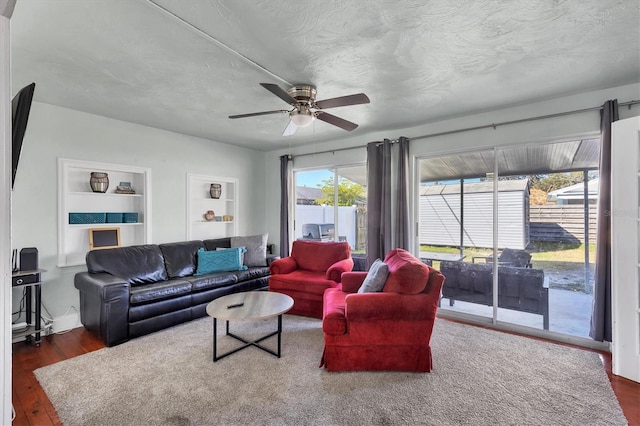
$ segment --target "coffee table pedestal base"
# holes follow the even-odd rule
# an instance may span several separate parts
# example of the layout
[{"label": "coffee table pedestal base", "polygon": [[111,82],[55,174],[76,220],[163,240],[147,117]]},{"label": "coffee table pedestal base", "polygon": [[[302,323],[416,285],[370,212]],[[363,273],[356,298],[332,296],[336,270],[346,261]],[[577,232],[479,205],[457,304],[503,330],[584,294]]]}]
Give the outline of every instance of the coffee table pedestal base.
[{"label": "coffee table pedestal base", "polygon": [[[282,315],[278,315],[277,320],[278,325],[277,330],[271,333],[252,341],[247,340],[230,332],[229,327],[229,320],[226,321],[226,335],[244,343],[244,345],[220,355],[217,355],[217,319],[213,317],[213,363],[227,356],[249,347],[253,346],[271,354],[279,358],[281,357],[281,344],[282,322]],[[277,352],[260,345],[259,343],[273,336],[277,336]]]}]

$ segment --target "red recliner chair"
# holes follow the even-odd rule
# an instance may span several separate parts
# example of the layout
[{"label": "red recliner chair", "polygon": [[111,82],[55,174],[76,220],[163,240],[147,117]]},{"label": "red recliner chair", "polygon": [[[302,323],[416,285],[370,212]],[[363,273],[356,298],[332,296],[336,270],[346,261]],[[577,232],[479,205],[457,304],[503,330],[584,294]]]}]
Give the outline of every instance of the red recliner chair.
[{"label": "red recliner chair", "polygon": [[331,288],[326,291],[324,297],[323,327],[325,347],[321,364],[329,371],[371,370],[429,372],[432,367],[430,340],[437,311],[438,302],[445,277],[440,272],[427,266],[403,249],[394,249],[388,253],[384,260],[388,266],[389,274],[381,292],[357,293],[366,276],[367,272],[351,272],[343,274],[341,288]]},{"label": "red recliner chair", "polygon": [[270,265],[270,271],[269,290],[286,294],[294,299],[294,307],[287,313],[317,318],[322,318],[323,308],[323,295],[326,289],[338,287],[343,273],[353,270],[353,261],[350,248],[347,242],[325,242],[296,240],[293,244],[290,256],[273,261]]}]

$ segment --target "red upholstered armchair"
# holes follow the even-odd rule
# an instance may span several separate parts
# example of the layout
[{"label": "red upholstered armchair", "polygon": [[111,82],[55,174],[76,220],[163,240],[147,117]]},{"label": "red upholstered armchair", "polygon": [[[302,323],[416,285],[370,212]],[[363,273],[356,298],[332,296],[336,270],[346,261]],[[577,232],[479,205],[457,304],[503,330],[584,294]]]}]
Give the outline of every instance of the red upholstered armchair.
[{"label": "red upholstered armchair", "polygon": [[326,242],[295,240],[290,256],[273,261],[270,265],[270,271],[269,290],[286,294],[294,299],[294,307],[287,313],[318,318],[322,318],[323,298],[325,289],[338,287],[341,280],[342,273],[353,270],[353,261],[350,248],[347,242]]},{"label": "red upholstered armchair", "polygon": [[405,250],[396,249],[389,252],[384,260],[389,269],[389,274],[381,292],[357,293],[366,276],[367,272],[350,272],[342,275],[342,287],[327,290],[324,296],[323,329],[325,341],[325,348],[321,365],[325,366],[328,371],[379,370],[430,372],[432,367],[430,340],[444,277],[436,270],[428,267]]}]

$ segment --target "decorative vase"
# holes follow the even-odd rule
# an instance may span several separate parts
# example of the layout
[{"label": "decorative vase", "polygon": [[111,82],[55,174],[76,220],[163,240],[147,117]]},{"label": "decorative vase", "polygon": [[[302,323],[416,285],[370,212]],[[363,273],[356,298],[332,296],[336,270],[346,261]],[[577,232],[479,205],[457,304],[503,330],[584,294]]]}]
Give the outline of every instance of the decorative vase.
[{"label": "decorative vase", "polygon": [[221,184],[213,183],[212,183],[210,187],[210,194],[211,198],[215,199],[219,199],[221,195],[221,189],[222,191]]},{"label": "decorative vase", "polygon": [[109,186],[109,181],[108,174],[103,172],[91,172],[90,185],[93,192],[101,193],[105,193]]},{"label": "decorative vase", "polygon": [[207,221],[211,221],[215,220],[216,217],[214,211],[212,210],[210,210],[206,212],[204,216]]}]

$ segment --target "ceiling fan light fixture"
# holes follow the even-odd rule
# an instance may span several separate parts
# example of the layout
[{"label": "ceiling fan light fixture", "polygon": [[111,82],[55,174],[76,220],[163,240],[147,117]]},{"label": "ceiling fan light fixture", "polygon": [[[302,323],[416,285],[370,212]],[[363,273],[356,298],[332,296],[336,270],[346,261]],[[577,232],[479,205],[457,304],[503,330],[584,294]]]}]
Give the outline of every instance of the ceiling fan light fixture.
[{"label": "ceiling fan light fixture", "polygon": [[290,120],[282,136],[288,136],[294,134],[297,127],[308,127],[316,118],[319,120],[347,131],[353,131],[359,125],[323,111],[325,109],[353,105],[366,104],[370,103],[369,98],[363,93],[326,99],[320,101],[316,101],[317,90],[314,86],[308,85],[302,85],[294,86],[286,90],[275,84],[267,83],[260,83],[261,86],[294,108],[288,111],[282,110],[265,111],[246,114],[233,115],[228,117],[232,119],[259,116],[284,112],[289,112]]},{"label": "ceiling fan light fixture", "polygon": [[298,127],[307,127],[313,122],[315,118],[315,114],[306,108],[301,108],[290,112],[290,118],[293,123]]}]

